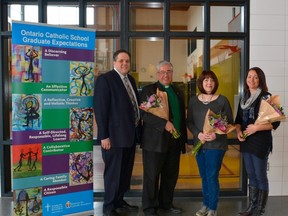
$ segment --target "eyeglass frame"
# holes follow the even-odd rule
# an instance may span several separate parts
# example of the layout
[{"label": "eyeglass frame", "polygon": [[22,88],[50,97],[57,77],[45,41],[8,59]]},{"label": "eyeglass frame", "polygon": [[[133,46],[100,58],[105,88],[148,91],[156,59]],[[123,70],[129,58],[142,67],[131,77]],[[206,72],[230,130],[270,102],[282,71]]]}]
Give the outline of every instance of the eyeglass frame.
[{"label": "eyeglass frame", "polygon": [[157,72],[158,74],[163,76],[166,75],[171,75],[173,72],[173,70],[169,70],[167,71],[159,71]]}]

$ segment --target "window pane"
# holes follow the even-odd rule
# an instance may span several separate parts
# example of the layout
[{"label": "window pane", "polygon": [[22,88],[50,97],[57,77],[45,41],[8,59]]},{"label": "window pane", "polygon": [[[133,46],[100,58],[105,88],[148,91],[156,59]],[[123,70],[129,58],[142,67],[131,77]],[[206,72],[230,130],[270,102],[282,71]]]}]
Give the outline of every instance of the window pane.
[{"label": "window pane", "polygon": [[[211,40],[210,57],[210,62],[211,68],[216,74],[219,80],[219,87],[217,92],[226,96],[230,102],[234,114],[235,114],[238,106],[239,98],[239,88],[241,68],[241,62],[243,62],[243,55],[240,53],[243,52],[244,42],[240,40]],[[226,90],[229,89],[229,91]]]},{"label": "window pane", "polygon": [[[178,87],[182,89],[184,93],[185,97],[185,103],[187,107],[188,101],[190,97],[196,93],[196,77],[198,72],[202,70],[202,62],[198,59],[203,53],[203,40],[199,39],[187,38],[182,39],[170,39],[170,60],[174,67],[173,82],[178,85]],[[192,136],[189,137],[192,138]]]},{"label": "window pane", "polygon": [[[102,159],[101,150],[101,146],[93,146],[93,167],[94,171],[93,176],[94,177],[93,182],[93,186],[94,192],[104,192],[104,182],[103,178],[104,168],[104,164]],[[134,165],[131,179],[130,190],[133,191],[142,191],[143,170],[142,157],[142,149],[140,149],[140,146],[136,146]]]},{"label": "window pane", "polygon": [[30,5],[10,4],[12,5],[8,5],[8,30],[12,30],[12,20],[21,21],[34,22],[38,22],[38,6],[34,5]]},{"label": "window pane", "polygon": [[[241,169],[242,171],[241,162],[241,156],[239,150],[239,145],[228,145],[228,150],[225,154],[222,165],[219,175],[219,182],[221,190],[239,190],[241,186]],[[202,184],[197,164],[195,156],[191,154],[191,150],[185,154],[181,154],[180,161],[180,166],[179,175],[176,187],[177,191],[200,191],[202,187]],[[193,147],[188,146],[188,149]]]},{"label": "window pane", "polygon": [[243,32],[244,30],[244,25],[243,20],[244,22],[243,15],[244,7],[236,6],[215,6],[211,7],[211,31],[218,32]]},{"label": "window pane", "polygon": [[96,76],[100,74],[98,73],[104,73],[112,69],[113,67],[113,53],[119,49],[120,47],[120,40],[118,39],[110,39],[96,38],[95,45],[96,43],[95,54],[95,59],[96,67],[95,65],[96,71]]},{"label": "window pane", "polygon": [[92,3],[88,4],[86,11],[87,16],[86,23],[87,21],[87,26],[90,28],[96,29],[96,31],[119,31],[120,25],[120,19],[119,4],[117,3],[112,3],[106,2],[104,3]]},{"label": "window pane", "polygon": [[156,74],[156,66],[159,61],[163,60],[164,46],[164,40],[161,38],[148,37],[150,38],[138,39],[130,39],[130,43],[131,61],[131,71],[132,71],[131,75],[133,75],[140,89],[145,85],[149,83],[157,81]]},{"label": "window pane", "polygon": [[203,14],[204,10],[202,5],[183,3],[171,3],[170,14],[170,30],[173,31],[203,31]]},{"label": "window pane", "polygon": [[[241,186],[241,179],[240,181],[241,173],[241,155],[239,151],[239,145],[229,145],[228,150],[225,154],[220,172],[219,179],[220,186],[221,190],[229,190],[227,189],[238,190]],[[179,191],[191,192],[192,191],[200,191],[202,187],[201,183],[201,179],[199,173],[195,156],[189,152],[186,154],[181,154],[180,161],[179,176],[177,181],[176,190]],[[101,146],[93,146],[94,178],[94,192],[104,192],[104,180],[103,182],[104,165],[101,154]],[[142,150],[138,145],[136,148],[134,164],[131,180],[131,191],[142,191],[143,175]]]},{"label": "window pane", "polygon": [[147,3],[143,3],[130,3],[129,14],[129,27],[131,31],[163,31],[163,3],[155,3],[151,2]]},{"label": "window pane", "polygon": [[47,10],[47,22],[48,24],[59,25],[66,25],[79,26],[79,7],[76,5],[62,6],[54,5],[56,6],[50,5],[48,5]]},{"label": "window pane", "polygon": [[[120,47],[120,42],[119,38],[110,39],[98,38],[97,38],[95,42],[96,46],[95,51],[95,77],[93,78],[97,79],[97,78],[100,74],[105,73],[109,71],[113,68],[113,53],[119,49]],[[94,131],[93,138],[97,140],[97,123],[94,117],[94,122],[93,124],[94,128],[93,133]]]},{"label": "window pane", "polygon": [[[4,134],[8,136],[3,138],[8,139],[12,139],[12,74],[14,69],[16,65],[13,65],[12,63],[17,61],[13,61],[13,58],[17,58],[16,56],[12,56],[12,39],[8,39],[8,57],[9,55],[8,62],[8,69],[9,77],[8,75],[9,82],[5,82],[6,84],[5,90],[9,92],[6,92],[3,94],[7,95],[8,93],[8,97],[5,97],[4,102],[4,104],[8,104],[9,106],[7,107],[9,107],[7,111],[4,115],[8,115],[8,111],[9,113],[9,122],[3,121],[4,125],[4,130],[10,129],[8,130],[10,131],[5,131]],[[6,40],[5,42],[5,47],[6,45]]]}]

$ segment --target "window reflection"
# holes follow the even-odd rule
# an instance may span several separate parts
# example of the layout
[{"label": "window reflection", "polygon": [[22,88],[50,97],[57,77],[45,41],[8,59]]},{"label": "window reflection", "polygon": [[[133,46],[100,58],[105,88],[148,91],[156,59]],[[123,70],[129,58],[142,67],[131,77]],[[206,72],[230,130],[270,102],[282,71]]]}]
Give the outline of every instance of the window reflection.
[{"label": "window reflection", "polygon": [[171,3],[170,12],[170,30],[173,31],[203,31],[203,14],[204,10],[202,5],[198,4],[186,3]]},{"label": "window reflection", "polygon": [[87,15],[86,21],[89,28],[93,28],[97,31],[119,31],[120,25],[120,19],[119,4],[117,3],[112,3],[106,2],[104,3],[98,3],[88,4],[86,9]]},{"label": "window reflection", "polygon": [[97,38],[95,42],[96,46],[95,51],[95,72],[96,78],[99,74],[104,73],[112,69],[113,67],[113,53],[120,48],[120,40],[118,39],[109,39]]},{"label": "window reflection", "polygon": [[38,22],[38,6],[34,5],[26,5],[14,4],[10,4],[12,5],[8,5],[8,30],[12,30],[12,22],[13,20],[20,21],[34,22]]},{"label": "window reflection", "polygon": [[[210,57],[210,62],[211,68],[216,74],[219,80],[219,84],[218,93],[226,96],[231,104],[232,110],[235,116],[238,105],[239,99],[239,88],[241,68],[241,61],[243,61],[241,54],[243,50],[244,46],[244,42],[240,40],[211,40]],[[229,91],[226,90],[229,89]]]},{"label": "window reflection", "polygon": [[[221,190],[236,189],[241,188],[241,182],[239,177],[241,172],[241,156],[239,150],[239,145],[229,145],[228,150],[225,154],[220,172],[219,179]],[[180,165],[179,176],[177,181],[176,190],[179,191],[194,191],[201,190],[202,186],[200,177],[195,156],[189,152],[185,154],[181,154],[180,161]],[[94,181],[93,188],[94,186],[94,192],[104,192],[104,183],[103,178],[104,166],[101,154],[101,146],[94,146],[93,149],[94,177],[93,175]],[[131,191],[142,191],[143,174],[142,153],[141,148],[137,145],[136,151],[131,181]]]},{"label": "window reflection", "polygon": [[203,39],[186,38],[181,39],[170,39],[170,45],[171,61],[174,67],[173,81],[183,90],[185,98],[185,103],[187,107],[190,96],[197,94],[196,93],[196,82],[197,76],[202,70],[202,63],[199,57],[203,55]]},{"label": "window reflection", "polygon": [[150,37],[150,38],[139,39],[133,38],[130,39],[130,50],[132,59],[131,60],[131,71],[132,71],[131,75],[133,75],[136,81],[138,86],[140,89],[145,85],[149,83],[157,81],[156,74],[156,66],[158,62],[164,58],[163,54],[164,52],[164,40],[161,38]]},{"label": "window reflection", "polygon": [[243,12],[244,12],[243,7],[238,6],[214,6],[212,7],[211,8],[211,31],[220,32],[243,32],[244,30],[244,25],[243,20],[244,22],[243,16],[244,16]]},{"label": "window reflection", "polygon": [[47,22],[48,24],[61,25],[72,25],[78,26],[79,24],[79,8],[77,5],[73,6],[62,6],[54,5],[56,6],[50,5],[47,8]]},{"label": "window reflection", "polygon": [[129,13],[129,27],[131,31],[163,31],[163,22],[164,24],[163,15],[164,11],[163,10],[163,3],[149,2],[140,2],[136,3],[132,2],[131,4],[130,2]]},{"label": "window reflection", "polygon": [[[95,52],[95,74],[94,78],[97,79],[97,78],[100,74],[105,73],[109,71],[113,68],[113,53],[118,50],[120,46],[120,42],[119,38],[109,39],[97,38],[95,42],[95,47],[96,45]],[[93,138],[97,140],[97,124],[94,117],[93,128],[94,126],[93,133]]]},{"label": "window reflection", "polygon": [[[129,17],[129,29],[134,35],[129,40],[129,50],[132,54],[131,65],[131,73],[135,78],[140,89],[145,85],[156,81],[156,64],[163,59],[165,51],[174,66],[173,80],[185,91],[187,102],[191,94],[196,94],[196,86],[188,85],[191,80],[196,80],[198,74],[202,71],[204,55],[209,50],[203,51],[204,37],[195,38],[194,32],[204,32],[204,6],[199,3],[179,3],[175,1],[170,2],[171,6],[168,16],[170,16],[170,32],[164,29],[164,7],[165,3],[141,1],[129,1],[129,15],[124,13],[125,19]],[[95,80],[99,74],[109,71],[113,66],[112,54],[120,47],[120,37],[125,36],[120,25],[120,1],[91,2],[86,5],[86,18],[87,27],[103,32],[107,37],[97,35],[95,50]],[[227,39],[223,40],[210,40],[210,60],[211,69],[217,73],[221,83],[218,93],[226,95],[235,111],[239,93],[240,67],[243,61],[243,41],[239,40]],[[211,6],[211,31],[220,32],[244,32],[243,23],[244,18],[242,6]],[[238,189],[241,185],[241,175],[239,146],[233,145],[226,154],[221,172],[220,181],[222,189],[231,188]],[[48,24],[79,26],[79,6],[76,2],[72,4],[62,5],[49,5],[47,9]],[[181,155],[181,163],[179,179],[176,189],[190,190],[201,189],[200,180],[195,162],[191,154]],[[38,22],[38,5],[10,4],[8,8],[9,31],[12,29],[11,20]],[[103,167],[100,146],[94,146],[95,150],[94,165],[95,180],[94,189],[102,191]],[[141,150],[137,148],[131,189],[141,189],[142,179],[142,167]],[[5,113],[11,113],[11,80],[5,84],[5,95],[9,95],[5,101]],[[11,138],[11,114],[8,121],[4,121],[5,137],[9,129]],[[158,36],[163,34],[173,35],[166,38],[170,44],[170,50],[165,50],[164,45],[164,38]],[[12,56],[8,48],[7,64],[9,73],[11,69],[10,60]],[[191,38],[187,38],[187,33],[183,36],[180,31],[191,31]],[[97,138],[97,124],[94,124],[95,128],[94,138]],[[227,86],[231,91],[224,91],[223,86]],[[10,38],[8,43],[12,44]],[[115,33],[110,31],[120,31]]]}]

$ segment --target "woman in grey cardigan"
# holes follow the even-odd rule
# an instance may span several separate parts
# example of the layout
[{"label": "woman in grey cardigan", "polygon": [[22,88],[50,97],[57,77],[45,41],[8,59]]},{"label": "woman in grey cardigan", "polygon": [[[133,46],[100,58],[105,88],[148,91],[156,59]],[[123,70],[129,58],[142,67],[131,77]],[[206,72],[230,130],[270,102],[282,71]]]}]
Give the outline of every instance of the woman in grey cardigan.
[{"label": "woman in grey cardigan", "polygon": [[233,117],[231,107],[229,102],[225,96],[216,94],[219,83],[214,71],[203,71],[197,81],[197,86],[200,92],[201,93],[190,98],[187,116],[187,125],[194,137],[194,143],[196,143],[200,140],[203,144],[196,156],[196,159],[202,182],[203,205],[201,209],[196,212],[196,216],[217,216],[216,208],[217,209],[220,188],[218,179],[224,155],[228,148],[227,143],[227,134],[220,135],[215,133],[208,133],[203,131],[203,126],[208,108],[216,114],[220,113],[226,116],[229,124],[233,124]]}]

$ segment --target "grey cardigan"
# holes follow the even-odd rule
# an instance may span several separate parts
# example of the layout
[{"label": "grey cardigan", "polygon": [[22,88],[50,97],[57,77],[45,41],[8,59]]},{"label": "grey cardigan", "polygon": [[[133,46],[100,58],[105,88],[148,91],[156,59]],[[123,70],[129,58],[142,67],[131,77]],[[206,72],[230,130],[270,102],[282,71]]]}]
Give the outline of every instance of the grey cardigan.
[{"label": "grey cardigan", "polygon": [[[187,126],[188,128],[192,133],[194,137],[194,144],[195,144],[199,141],[198,136],[199,133],[203,131],[203,127],[206,114],[208,110],[209,109],[215,113],[222,113],[227,116],[228,123],[231,124],[233,123],[233,119],[232,110],[230,104],[228,100],[225,96],[221,95],[219,95],[217,99],[213,101],[206,105],[201,102],[198,98],[198,96],[192,96],[189,101],[188,107],[187,120]],[[228,149],[227,140],[227,134],[221,135],[216,134],[216,139],[212,141],[206,142],[205,143],[202,148],[205,149],[219,149],[226,150]]]}]

